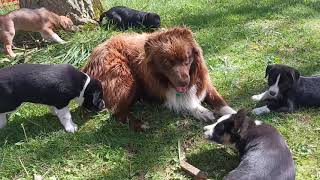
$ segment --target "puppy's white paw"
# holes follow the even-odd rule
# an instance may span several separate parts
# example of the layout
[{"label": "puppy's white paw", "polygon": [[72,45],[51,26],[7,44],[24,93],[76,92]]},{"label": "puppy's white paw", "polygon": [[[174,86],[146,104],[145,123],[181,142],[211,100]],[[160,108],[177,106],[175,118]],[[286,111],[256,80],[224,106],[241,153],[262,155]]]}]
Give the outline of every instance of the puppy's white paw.
[{"label": "puppy's white paw", "polygon": [[250,98],[254,101],[260,101],[261,100],[261,96],[259,95],[254,95]]},{"label": "puppy's white paw", "polygon": [[256,115],[260,115],[265,113],[269,113],[270,111],[270,109],[266,106],[261,106],[263,107],[256,108],[252,110],[252,113]]},{"label": "puppy's white paw", "polygon": [[219,111],[221,115],[234,114],[238,113],[234,110],[234,109],[229,106],[223,106],[222,109],[221,107]]},{"label": "puppy's white paw", "polygon": [[67,124],[65,127],[65,130],[68,132],[74,133],[75,132],[78,130],[78,126],[74,123],[69,123],[71,124]]}]

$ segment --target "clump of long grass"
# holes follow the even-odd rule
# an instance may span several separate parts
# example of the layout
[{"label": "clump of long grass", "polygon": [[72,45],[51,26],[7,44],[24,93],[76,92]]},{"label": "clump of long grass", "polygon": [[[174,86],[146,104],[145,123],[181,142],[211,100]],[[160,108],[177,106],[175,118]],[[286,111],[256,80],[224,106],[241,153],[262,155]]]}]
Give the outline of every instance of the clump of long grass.
[{"label": "clump of long grass", "polygon": [[61,36],[68,43],[62,44],[51,43],[44,45],[47,47],[40,47],[26,50],[11,62],[11,64],[22,63],[32,63],[51,64],[55,64],[66,63],[71,64],[77,67],[81,67],[90,55],[93,48],[109,37],[112,33],[106,31],[99,27],[95,27],[94,29],[90,28],[85,28],[78,32],[74,33],[68,33],[60,32]]}]

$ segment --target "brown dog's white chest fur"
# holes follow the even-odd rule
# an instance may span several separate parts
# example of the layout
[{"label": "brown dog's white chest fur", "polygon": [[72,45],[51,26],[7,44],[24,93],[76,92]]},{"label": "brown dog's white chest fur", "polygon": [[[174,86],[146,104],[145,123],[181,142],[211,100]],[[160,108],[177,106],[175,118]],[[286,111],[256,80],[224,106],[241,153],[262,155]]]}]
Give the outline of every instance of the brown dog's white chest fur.
[{"label": "brown dog's white chest fur", "polygon": [[205,89],[201,92],[199,96],[197,94],[197,89],[196,85],[193,85],[186,93],[182,94],[177,94],[176,90],[172,88],[168,89],[166,93],[166,97],[165,106],[172,110],[176,112],[186,113],[190,114],[196,118],[197,119],[205,120],[206,121],[210,120],[214,120],[214,117],[213,112],[202,106],[201,104],[204,99],[206,95],[206,91]]}]

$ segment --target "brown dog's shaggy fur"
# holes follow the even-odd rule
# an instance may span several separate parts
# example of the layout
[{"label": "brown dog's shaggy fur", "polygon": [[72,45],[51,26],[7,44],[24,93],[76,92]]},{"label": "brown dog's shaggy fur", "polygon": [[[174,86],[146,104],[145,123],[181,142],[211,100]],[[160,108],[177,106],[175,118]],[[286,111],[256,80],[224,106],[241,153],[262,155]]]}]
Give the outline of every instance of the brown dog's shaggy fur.
[{"label": "brown dog's shaggy fur", "polygon": [[65,16],[60,16],[44,8],[36,9],[31,9],[23,8],[11,12],[5,15],[0,15],[0,41],[4,42],[5,53],[12,57],[16,56],[12,50],[12,42],[16,31],[19,30],[35,32],[40,32],[42,36],[45,40],[49,40],[57,42],[61,44],[65,42],[52,30],[56,28],[61,28],[68,31],[72,31],[75,30],[71,19]]},{"label": "brown dog's shaggy fur", "polygon": [[201,49],[194,39],[191,31],[187,28],[174,28],[167,30],[146,34],[123,34],[115,36],[96,47],[83,70],[88,75],[98,79],[102,82],[106,107],[112,111],[118,120],[124,122],[132,120],[129,111],[131,106],[138,97],[152,97],[164,102],[167,107],[175,111],[189,113],[198,119],[207,120],[214,120],[213,113],[201,105],[201,101],[205,100],[211,107],[217,109],[220,114],[227,114],[236,112],[230,108],[211,83],[209,78],[208,71],[203,58]]}]

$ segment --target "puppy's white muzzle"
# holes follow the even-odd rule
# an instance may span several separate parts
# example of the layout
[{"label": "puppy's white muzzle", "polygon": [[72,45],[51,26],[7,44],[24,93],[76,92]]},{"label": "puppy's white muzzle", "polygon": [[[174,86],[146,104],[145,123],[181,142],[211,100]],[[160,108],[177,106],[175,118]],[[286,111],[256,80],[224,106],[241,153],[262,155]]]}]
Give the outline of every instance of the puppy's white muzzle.
[{"label": "puppy's white muzzle", "polygon": [[212,136],[214,132],[215,126],[219,123],[230,118],[232,115],[233,114],[228,114],[226,115],[225,115],[219,118],[216,123],[215,123],[211,125],[206,126],[203,128],[204,132],[204,137],[208,139],[212,138]]},{"label": "puppy's white muzzle", "polygon": [[280,76],[280,73],[277,77],[277,79],[275,83],[274,85],[273,83],[273,85],[269,87],[268,93],[270,97],[277,97],[279,92],[279,86],[278,86],[281,74]]},{"label": "puppy's white muzzle", "polygon": [[216,124],[213,124],[211,125],[206,126],[203,128],[204,132],[204,136],[206,139],[210,139],[211,138],[213,133],[214,127]]}]

